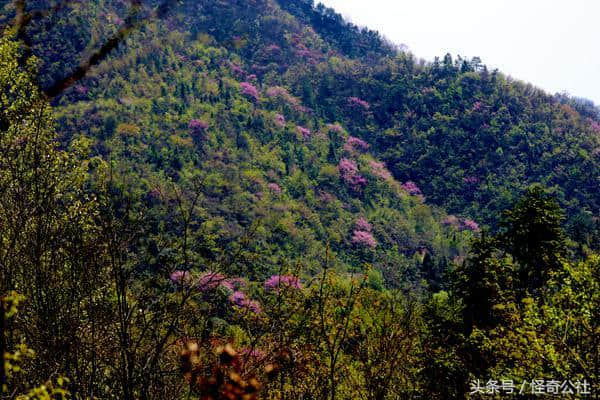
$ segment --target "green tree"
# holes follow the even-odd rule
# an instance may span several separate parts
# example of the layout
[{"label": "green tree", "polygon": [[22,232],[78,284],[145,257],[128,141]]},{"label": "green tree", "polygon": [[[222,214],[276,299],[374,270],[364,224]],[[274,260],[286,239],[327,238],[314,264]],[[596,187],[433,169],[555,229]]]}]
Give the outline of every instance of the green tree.
[{"label": "green tree", "polygon": [[517,279],[516,283],[522,297],[527,291],[534,292],[540,289],[548,280],[551,273],[560,269],[567,254],[566,236],[562,226],[564,215],[557,202],[540,187],[535,187],[528,190],[512,209],[505,212],[501,222],[502,232],[499,238],[501,248],[511,254],[518,264]]}]

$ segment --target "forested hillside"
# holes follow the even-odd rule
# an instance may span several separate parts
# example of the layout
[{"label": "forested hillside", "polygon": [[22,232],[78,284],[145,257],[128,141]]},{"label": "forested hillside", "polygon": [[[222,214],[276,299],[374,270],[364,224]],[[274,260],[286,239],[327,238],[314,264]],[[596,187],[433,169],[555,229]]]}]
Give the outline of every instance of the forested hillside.
[{"label": "forested hillside", "polygon": [[479,398],[470,386],[474,380],[504,379],[519,382],[543,379],[573,382],[573,399],[598,382],[600,262],[595,252],[600,246],[600,113],[592,103],[562,95],[553,96],[487,68],[480,60],[444,57],[429,64],[394,46],[375,32],[346,23],[338,14],[309,0],[61,1],[5,1],[0,2],[0,23],[7,28],[1,40],[0,188],[2,329],[0,353],[7,353],[2,374],[3,392],[73,398],[174,399],[185,398],[346,399]]}]

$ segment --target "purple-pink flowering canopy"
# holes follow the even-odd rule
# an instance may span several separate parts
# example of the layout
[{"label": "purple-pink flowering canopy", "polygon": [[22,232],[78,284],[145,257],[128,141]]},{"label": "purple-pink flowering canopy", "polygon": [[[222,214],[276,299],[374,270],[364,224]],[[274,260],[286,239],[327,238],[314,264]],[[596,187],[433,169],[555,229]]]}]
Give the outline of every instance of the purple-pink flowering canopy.
[{"label": "purple-pink flowering canopy", "polygon": [[357,97],[349,97],[348,99],[348,103],[351,107],[356,108],[362,109],[364,111],[368,111],[370,107],[369,103]]},{"label": "purple-pink flowering canopy", "polygon": [[478,224],[474,221],[470,219],[467,218],[462,220],[461,227],[464,230],[468,230],[474,232],[479,232],[480,228]]},{"label": "purple-pink flowering canopy", "polygon": [[362,176],[358,173],[358,167],[355,161],[346,158],[342,158],[338,166],[339,171],[342,178],[345,183],[349,185],[352,189],[356,191],[360,191],[367,184],[367,180]]},{"label": "purple-pink flowering canopy", "polygon": [[281,114],[276,114],[275,117],[275,123],[281,127],[283,127],[286,125],[286,121],[285,117]]},{"label": "purple-pink flowering canopy", "polygon": [[297,129],[298,131],[306,141],[311,135],[311,131],[310,130],[306,128],[301,126],[297,126]]},{"label": "purple-pink flowering canopy", "polygon": [[191,119],[188,126],[192,134],[200,134],[204,132],[209,127],[209,123],[208,122],[197,119]]},{"label": "purple-pink flowering canopy", "polygon": [[359,138],[351,136],[346,140],[346,142],[344,145],[344,150],[349,151],[347,152],[361,151],[365,151],[369,148],[369,144],[363,140]]},{"label": "purple-pink flowering canopy", "polygon": [[267,89],[266,93],[268,97],[273,98],[279,99],[285,102],[290,104],[295,107],[300,107],[301,103],[299,99],[291,95],[288,90],[283,87],[279,86],[275,86]]},{"label": "purple-pink flowering canopy", "polygon": [[239,291],[235,291],[228,299],[236,306],[240,308],[249,310],[249,311],[257,314],[261,312],[261,308],[260,303],[254,300],[248,299],[244,292]]},{"label": "purple-pink flowering canopy", "polygon": [[342,175],[354,174],[358,172],[358,168],[356,162],[352,160],[346,158],[342,158],[339,163],[338,167]]},{"label": "purple-pink flowering canopy", "polygon": [[282,190],[280,186],[276,183],[270,183],[267,185],[271,192],[278,195],[282,193]]},{"label": "purple-pink flowering canopy", "polygon": [[372,174],[382,179],[386,180],[391,178],[392,176],[389,170],[388,171],[384,162],[379,162],[372,160],[368,162],[371,169]]},{"label": "purple-pink flowering canopy", "polygon": [[421,195],[422,193],[420,189],[415,183],[411,181],[408,181],[401,185],[403,189],[411,195],[418,196],[416,195]]},{"label": "purple-pink flowering canopy", "polygon": [[191,275],[189,271],[188,271],[177,270],[170,274],[170,279],[173,283],[181,285],[184,284],[189,284],[191,279]]},{"label": "purple-pink flowering canopy", "polygon": [[355,224],[355,228],[360,231],[372,232],[372,224],[369,223],[366,218],[365,218],[361,216],[356,220]]},{"label": "purple-pink flowering canopy", "polygon": [[270,291],[278,291],[282,288],[301,289],[302,287],[301,283],[298,277],[291,275],[274,275],[267,279],[264,284],[265,290]]},{"label": "purple-pink flowering canopy", "polygon": [[357,245],[371,248],[375,248],[377,245],[377,243],[373,236],[370,232],[364,231],[355,230],[353,233],[352,242]]},{"label": "purple-pink flowering canopy", "polygon": [[220,286],[224,286],[227,287],[226,281],[226,277],[222,274],[215,272],[209,271],[202,273],[194,285],[197,290],[204,292],[208,291],[213,290]]},{"label": "purple-pink flowering canopy", "polygon": [[240,85],[241,91],[243,95],[252,99],[253,100],[258,101],[259,99],[259,93],[257,88],[252,84],[248,82],[241,82]]}]

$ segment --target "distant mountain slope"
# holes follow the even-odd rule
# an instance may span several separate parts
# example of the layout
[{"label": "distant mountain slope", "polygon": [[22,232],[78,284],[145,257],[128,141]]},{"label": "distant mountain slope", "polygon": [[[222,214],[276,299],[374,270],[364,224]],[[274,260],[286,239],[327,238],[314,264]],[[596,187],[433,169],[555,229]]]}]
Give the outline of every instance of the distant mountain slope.
[{"label": "distant mountain slope", "polygon": [[[328,123],[339,122],[350,135],[367,141],[371,155],[384,161],[398,182],[415,181],[428,202],[441,206],[453,214],[474,219],[494,228],[499,212],[511,204],[532,183],[549,187],[568,211],[570,234],[580,242],[592,246],[599,232],[600,198],[597,192],[600,173],[600,123],[598,117],[574,100],[551,96],[520,82],[512,81],[496,71],[489,71],[476,60],[454,60],[449,56],[428,65],[418,61],[411,55],[397,51],[376,33],[349,25],[331,10],[315,6],[311,0],[183,1],[166,19],[143,26],[91,78],[60,100],[65,107],[74,101],[114,101],[138,97],[148,104],[133,114],[153,121],[147,129],[155,129],[163,123],[157,115],[178,114],[180,130],[188,123],[181,117],[194,118],[199,111],[222,118],[233,109],[228,103],[239,82],[249,81],[259,92],[260,100],[240,113],[244,118],[255,118],[257,111],[277,110],[266,90],[283,86],[294,100],[287,118],[318,132]],[[102,39],[123,21],[126,2],[105,0],[76,4],[62,12],[62,22],[51,26],[49,34],[31,33],[36,40],[36,51],[44,58],[48,77],[73,64],[69,54],[81,48],[81,38]],[[163,41],[169,30],[171,46],[146,47],[149,40]],[[261,124],[246,132],[254,141],[266,131]],[[99,112],[95,117],[100,121],[123,120],[123,115],[110,116]],[[195,52],[199,45],[220,56],[198,57]],[[229,129],[239,135],[246,127],[232,124]],[[147,92],[128,95],[144,84]],[[63,46],[48,46],[47,40],[58,40]],[[140,73],[132,86],[132,69]],[[117,67],[126,64],[130,70]]]},{"label": "distant mountain slope", "polygon": [[[254,69],[234,49],[245,39],[209,36],[191,26],[210,17],[236,25],[229,7],[211,3],[206,9],[190,2],[184,12],[165,21],[152,21],[135,34],[115,54],[56,102],[57,124],[67,142],[74,139],[85,142],[90,154],[99,156],[98,164],[108,163],[131,197],[153,209],[153,230],[171,235],[183,235],[168,222],[176,218],[178,200],[197,198],[191,238],[195,264],[202,268],[242,247],[244,253],[230,267],[239,274],[262,279],[279,270],[301,268],[307,275],[319,270],[326,259],[341,272],[358,272],[365,262],[374,265],[372,284],[399,286],[427,277],[436,281],[451,260],[464,256],[468,240],[477,229],[466,220],[444,222],[445,212],[424,202],[418,188],[395,181],[383,163],[371,152],[368,143],[350,135],[343,125],[321,119],[279,81],[278,73],[263,71],[261,78],[250,72]],[[155,258],[145,261],[150,271],[168,259],[170,251],[151,239],[147,245],[155,250]],[[297,38],[290,36],[290,44],[273,44],[283,49],[257,50],[252,57],[293,54]],[[425,253],[432,257],[434,270],[422,270]],[[114,20],[107,9],[93,11]],[[280,10],[273,18],[290,17]],[[288,29],[300,27],[291,18]],[[240,4],[239,13],[252,11]],[[174,25],[186,27],[180,31],[171,29]],[[272,68],[281,68],[281,64],[271,63]]]}]

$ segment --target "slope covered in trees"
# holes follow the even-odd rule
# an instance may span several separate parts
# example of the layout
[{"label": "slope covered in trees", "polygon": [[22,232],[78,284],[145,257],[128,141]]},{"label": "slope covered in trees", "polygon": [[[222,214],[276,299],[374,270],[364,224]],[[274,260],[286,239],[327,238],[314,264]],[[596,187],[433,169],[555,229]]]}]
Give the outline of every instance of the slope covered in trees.
[{"label": "slope covered in trees", "polygon": [[[172,57],[192,57],[170,64],[172,68],[188,67],[190,75],[167,85],[179,85],[179,90],[171,95],[178,101],[198,94],[193,82],[202,69],[188,65],[196,60],[190,51],[199,41],[227,52],[228,56],[219,60],[219,69],[230,55],[234,70],[230,76],[241,83],[249,77],[264,94],[269,87],[282,86],[298,99],[310,118],[321,124],[338,122],[352,135],[370,143],[369,151],[385,162],[397,181],[415,181],[429,203],[439,205],[452,214],[471,218],[496,230],[498,213],[510,205],[532,184],[540,184],[551,189],[568,213],[569,233],[590,247],[598,234],[598,217],[600,206],[596,192],[599,173],[600,120],[596,109],[583,101],[562,96],[551,96],[529,85],[508,78],[497,71],[490,71],[477,59],[454,59],[449,55],[432,63],[423,63],[408,53],[399,52],[376,33],[347,23],[333,11],[307,0],[278,1],[194,1],[173,7],[166,18],[143,28],[129,39],[111,59],[124,61],[135,52],[137,57],[157,57],[153,65],[144,60],[145,71],[161,77],[167,73],[159,61]],[[67,71],[77,58],[76,51],[109,35],[127,18],[125,3],[108,1],[84,6],[77,4],[62,13],[66,22],[43,26],[33,25],[31,37],[40,39],[34,47],[46,62],[44,69],[48,82],[59,70]],[[165,30],[180,32],[178,54],[145,46],[152,37],[163,39]],[[93,100],[98,96],[115,100],[115,93],[94,92],[96,78],[82,84],[92,90],[84,95],[70,94],[68,100]],[[56,39],[62,46],[45,47],[46,39]],[[126,71],[117,69],[110,76],[127,78]],[[214,63],[204,69],[213,70]]]},{"label": "slope covered in trees", "polygon": [[0,378],[3,393],[29,393],[26,398],[44,398],[48,392],[79,398],[157,399],[201,398],[340,399],[478,398],[472,382],[502,379],[517,384],[538,379],[574,382],[572,398],[598,382],[599,318],[598,210],[599,130],[597,110],[585,101],[547,94],[485,68],[479,61],[446,58],[427,65],[396,49],[377,34],[348,24],[332,11],[303,0],[41,1],[2,3],[2,25],[37,9],[21,30],[5,33],[0,42],[0,201],[0,352],[4,357]]}]

